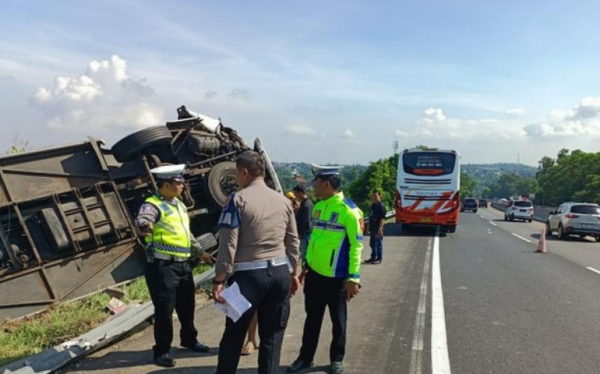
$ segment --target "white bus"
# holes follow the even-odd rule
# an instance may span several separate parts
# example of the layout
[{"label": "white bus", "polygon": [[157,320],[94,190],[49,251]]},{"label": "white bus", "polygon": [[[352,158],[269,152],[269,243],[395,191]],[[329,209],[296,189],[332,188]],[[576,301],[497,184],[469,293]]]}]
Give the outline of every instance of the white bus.
[{"label": "white bus", "polygon": [[423,149],[405,149],[399,156],[397,179],[397,187],[395,203],[396,222],[407,228],[413,225],[431,225],[440,226],[442,231],[449,232],[455,232],[458,222],[460,206],[459,188],[460,184],[460,154],[453,150]]}]

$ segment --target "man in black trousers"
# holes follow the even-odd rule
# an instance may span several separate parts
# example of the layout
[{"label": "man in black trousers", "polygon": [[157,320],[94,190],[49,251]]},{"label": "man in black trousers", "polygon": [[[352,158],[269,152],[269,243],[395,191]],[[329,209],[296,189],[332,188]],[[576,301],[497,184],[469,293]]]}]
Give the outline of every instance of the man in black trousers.
[{"label": "man in black trousers", "polygon": [[239,287],[241,294],[253,305],[235,322],[227,316],[225,329],[219,348],[217,374],[232,374],[236,373],[245,336],[255,312],[257,312],[260,343],[258,358],[258,374],[274,374],[279,372],[280,354],[285,331],[290,313],[290,299],[298,290],[299,282],[296,272],[299,243],[292,204],[285,196],[268,187],[264,182],[265,164],[261,156],[253,151],[245,151],[236,160],[237,180],[241,190],[232,195],[224,207],[219,222],[221,233],[213,290],[215,302],[224,303],[221,294],[226,282],[230,285],[235,281]]}]

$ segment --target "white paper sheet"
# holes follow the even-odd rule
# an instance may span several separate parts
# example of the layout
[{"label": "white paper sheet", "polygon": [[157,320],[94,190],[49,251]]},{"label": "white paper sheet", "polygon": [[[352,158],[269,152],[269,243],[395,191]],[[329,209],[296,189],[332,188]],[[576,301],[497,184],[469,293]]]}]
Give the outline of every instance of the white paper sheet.
[{"label": "white paper sheet", "polygon": [[233,284],[225,289],[221,293],[221,297],[225,300],[225,304],[215,303],[216,308],[222,312],[228,317],[232,319],[234,323],[252,306],[250,302],[241,294],[238,284],[234,282]]}]

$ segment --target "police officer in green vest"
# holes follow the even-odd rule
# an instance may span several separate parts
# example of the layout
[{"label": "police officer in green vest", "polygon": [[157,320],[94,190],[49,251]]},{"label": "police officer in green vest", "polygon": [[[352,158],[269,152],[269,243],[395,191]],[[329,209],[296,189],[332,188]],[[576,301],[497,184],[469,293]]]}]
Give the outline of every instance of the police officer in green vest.
[{"label": "police officer in green vest", "polygon": [[155,175],[159,191],[147,198],[140,208],[135,224],[140,236],[144,237],[147,247],[147,265],[145,271],[146,282],[155,308],[154,336],[155,340],[153,351],[155,364],[165,367],[175,367],[175,362],[169,354],[173,337],[172,313],[175,309],[181,324],[180,337],[181,346],[196,352],[208,352],[209,348],[197,341],[197,331],[194,326],[195,288],[190,260],[193,252],[205,262],[212,262],[216,260],[209,254],[204,252],[190,231],[190,222],[186,206],[179,198],[184,189],[183,171],[186,165],[168,165],[149,170]]},{"label": "police officer in green vest", "polygon": [[340,374],[344,371],[343,363],[346,341],[347,302],[359,293],[359,287],[362,244],[361,212],[352,201],[346,198],[340,188],[339,167],[327,167],[312,165],[314,180],[313,188],[316,196],[321,199],[313,208],[313,229],[307,250],[300,281],[304,286],[306,318],[303,331],[302,344],[298,358],[287,370],[288,373],[299,373],[312,366],[317,347],[325,310],[328,306],[333,326],[333,337],[330,347],[330,373]]}]

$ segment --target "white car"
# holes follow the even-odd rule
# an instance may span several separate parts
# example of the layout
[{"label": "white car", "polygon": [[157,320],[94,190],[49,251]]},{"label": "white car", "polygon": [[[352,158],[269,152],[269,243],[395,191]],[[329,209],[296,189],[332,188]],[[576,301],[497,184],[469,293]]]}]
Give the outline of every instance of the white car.
[{"label": "white car", "polygon": [[585,203],[576,203],[571,202],[561,204],[556,211],[552,212],[546,224],[546,231],[547,235],[552,235],[552,232],[557,232],[559,239],[564,239],[571,235],[577,235],[581,237],[590,236],[596,238],[596,241],[600,241],[600,208],[597,204]]},{"label": "white car", "polygon": [[511,200],[507,205],[505,209],[505,213],[504,218],[507,222],[508,220],[512,221],[518,219],[525,221],[531,222],[533,221],[534,211],[533,203],[528,200]]}]

